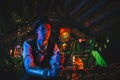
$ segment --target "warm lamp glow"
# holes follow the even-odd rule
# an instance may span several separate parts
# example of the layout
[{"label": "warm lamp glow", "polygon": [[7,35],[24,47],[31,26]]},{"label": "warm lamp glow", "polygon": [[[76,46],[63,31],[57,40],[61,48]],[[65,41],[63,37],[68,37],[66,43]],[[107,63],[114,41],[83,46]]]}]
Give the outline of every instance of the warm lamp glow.
[{"label": "warm lamp glow", "polygon": [[62,42],[68,42],[70,38],[70,32],[71,32],[70,28],[61,28],[60,31],[60,38]]},{"label": "warm lamp glow", "polygon": [[80,43],[86,41],[86,39],[84,39],[80,38],[79,41]]},{"label": "warm lamp glow", "polygon": [[63,32],[62,35],[63,38],[68,38],[69,37],[69,33],[67,32]]}]

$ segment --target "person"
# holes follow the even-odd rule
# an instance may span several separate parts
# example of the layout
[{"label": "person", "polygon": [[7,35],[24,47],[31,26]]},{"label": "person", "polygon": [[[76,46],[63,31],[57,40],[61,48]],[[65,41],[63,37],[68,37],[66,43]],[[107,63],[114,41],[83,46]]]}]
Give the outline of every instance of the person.
[{"label": "person", "polygon": [[25,72],[27,75],[26,79],[24,80],[44,80],[49,79],[47,80],[53,79],[51,80],[55,79],[59,80],[61,78],[63,70],[63,68],[62,64],[64,64],[64,56],[62,52],[60,50],[58,45],[51,37],[51,23],[48,18],[44,16],[44,17],[37,18],[39,19],[37,20],[36,21],[33,26],[34,30],[37,35],[37,38],[33,39],[29,39],[25,41],[24,40],[23,47],[23,61]]}]

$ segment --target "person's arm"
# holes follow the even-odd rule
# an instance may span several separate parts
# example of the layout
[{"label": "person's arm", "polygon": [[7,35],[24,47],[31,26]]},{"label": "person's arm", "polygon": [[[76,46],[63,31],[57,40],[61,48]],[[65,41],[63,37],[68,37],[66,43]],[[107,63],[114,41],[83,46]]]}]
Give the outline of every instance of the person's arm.
[{"label": "person's arm", "polygon": [[63,50],[59,48],[57,44],[56,43],[54,50],[54,54],[56,57],[56,62],[60,64],[58,65],[61,66],[64,64],[64,60],[65,56],[64,58],[64,52],[63,52],[59,50]]},{"label": "person's arm", "polygon": [[48,76],[49,76],[49,70],[47,69],[41,68],[35,65],[33,56],[32,55],[32,49],[30,45],[25,41],[23,45],[23,60],[25,69],[28,74],[31,75],[39,77],[44,77],[44,78]]},{"label": "person's arm", "polygon": [[61,52],[56,43],[54,50],[54,54],[51,59],[50,63],[52,67],[52,72],[55,72],[50,74],[52,75],[57,76],[60,76],[62,71],[63,66],[62,65],[64,62],[64,56]]}]

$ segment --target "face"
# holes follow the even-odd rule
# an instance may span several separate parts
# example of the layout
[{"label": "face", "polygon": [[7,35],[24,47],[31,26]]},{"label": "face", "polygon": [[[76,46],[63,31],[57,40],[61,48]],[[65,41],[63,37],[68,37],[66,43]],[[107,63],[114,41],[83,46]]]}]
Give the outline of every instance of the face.
[{"label": "face", "polygon": [[48,40],[50,36],[51,32],[51,25],[49,24],[42,24],[38,27],[37,31],[38,37],[38,39],[44,40]]}]

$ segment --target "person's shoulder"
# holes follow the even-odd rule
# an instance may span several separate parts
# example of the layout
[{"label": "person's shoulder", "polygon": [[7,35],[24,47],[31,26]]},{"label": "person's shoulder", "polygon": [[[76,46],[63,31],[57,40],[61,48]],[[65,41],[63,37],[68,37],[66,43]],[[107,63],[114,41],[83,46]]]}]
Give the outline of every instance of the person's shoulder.
[{"label": "person's shoulder", "polygon": [[32,39],[27,39],[26,42],[32,42],[34,40]]},{"label": "person's shoulder", "polygon": [[32,43],[33,45],[34,40],[32,39],[28,39],[24,41],[23,44],[24,47],[31,47]]},{"label": "person's shoulder", "polygon": [[24,44],[29,44],[33,42],[35,40],[31,39],[28,39],[24,41]]},{"label": "person's shoulder", "polygon": [[28,43],[33,41],[33,39],[28,39],[24,41],[24,43]]}]

